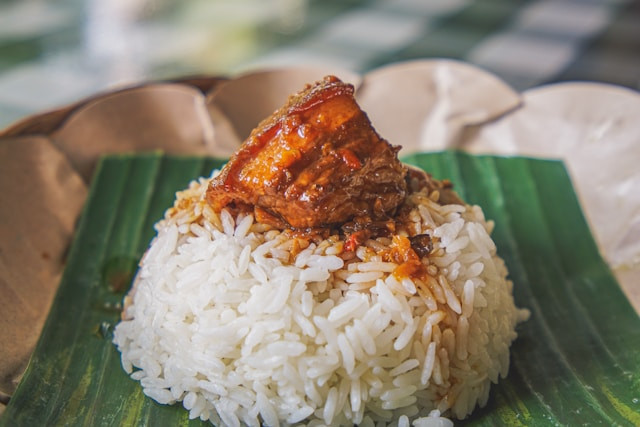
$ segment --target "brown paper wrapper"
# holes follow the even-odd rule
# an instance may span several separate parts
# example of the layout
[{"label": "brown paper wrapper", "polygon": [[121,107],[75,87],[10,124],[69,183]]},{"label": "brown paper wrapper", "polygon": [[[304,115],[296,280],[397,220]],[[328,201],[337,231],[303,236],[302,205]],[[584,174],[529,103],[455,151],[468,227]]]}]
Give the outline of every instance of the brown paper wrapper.
[{"label": "brown paper wrapper", "polygon": [[[594,193],[587,174],[603,154],[580,142],[581,135],[570,130],[586,128],[596,109],[601,118],[610,113],[600,102],[605,93],[610,107],[624,97],[625,109],[616,112],[599,132],[607,137],[608,171],[617,170],[616,159],[622,149],[633,159],[640,158],[639,123],[630,116],[640,111],[640,95],[632,92],[618,93],[619,89],[600,84],[597,91],[549,89],[519,95],[494,76],[469,65],[449,60],[429,60],[390,65],[361,76],[345,70],[310,68],[259,71],[228,79],[204,76],[141,86],[98,95],[56,110],[29,117],[0,132],[0,342],[0,397],[12,394],[27,363],[45,319],[64,266],[65,259],[96,162],[102,154],[159,150],[172,154],[230,155],[256,124],[283,103],[290,94],[327,74],[334,74],[356,85],[356,96],[379,132],[394,144],[404,145],[403,151],[422,151],[461,148],[471,151],[504,154],[527,154],[565,159],[599,245],[637,310],[640,306],[638,287],[640,250],[633,236],[640,232],[640,201],[632,189],[640,187],[640,176],[635,167],[624,176],[636,187],[627,187],[604,176],[599,185],[608,185],[612,195],[605,202],[623,205],[624,223],[601,223],[603,203]],[[541,136],[561,142],[542,147]],[[573,106],[577,95],[581,97],[580,108]],[[617,240],[612,242],[612,228]]]},{"label": "brown paper wrapper", "polygon": [[87,186],[69,163],[65,155],[56,148],[48,138],[35,136],[4,138],[0,144],[0,234],[0,305],[2,312],[0,319],[0,340],[3,344],[0,351],[0,392],[7,395],[15,389],[38,337],[46,316],[64,265],[65,255],[74,231],[74,226],[87,194]]}]

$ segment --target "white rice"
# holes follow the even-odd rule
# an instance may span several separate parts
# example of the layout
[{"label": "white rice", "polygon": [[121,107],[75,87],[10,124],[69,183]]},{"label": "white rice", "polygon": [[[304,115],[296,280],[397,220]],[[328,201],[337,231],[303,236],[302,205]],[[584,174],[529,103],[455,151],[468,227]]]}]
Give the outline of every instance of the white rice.
[{"label": "white rice", "polygon": [[326,240],[310,242],[253,222],[252,215],[232,216],[227,210],[215,215],[203,198],[209,180],[201,179],[179,194],[175,205],[156,226],[157,235],[143,259],[133,288],[126,299],[122,322],[117,325],[114,338],[125,370],[143,386],[145,394],[163,405],[181,402],[191,418],[208,420],[217,425],[347,425],[448,426],[453,424],[441,415],[461,419],[487,402],[490,385],[508,373],[510,343],[516,338],[515,325],[529,314],[515,307],[505,266],[490,237],[492,227],[478,207],[455,205],[440,206],[423,193],[413,193],[407,200],[415,220],[410,229],[433,236],[434,249],[427,260],[429,276],[424,282],[393,276],[397,265],[381,259],[380,248],[388,248],[392,239],[383,237],[359,247],[353,259],[342,252],[343,243],[334,236]]}]

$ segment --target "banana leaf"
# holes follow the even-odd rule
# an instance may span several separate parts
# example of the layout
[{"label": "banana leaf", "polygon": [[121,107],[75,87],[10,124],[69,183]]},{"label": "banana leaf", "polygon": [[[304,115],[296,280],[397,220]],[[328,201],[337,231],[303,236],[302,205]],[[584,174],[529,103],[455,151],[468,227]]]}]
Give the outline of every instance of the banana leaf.
[{"label": "banana leaf", "polygon": [[[532,317],[517,328],[519,336],[512,347],[510,375],[492,388],[488,405],[457,425],[480,426],[509,425],[640,425],[640,320],[600,255],[562,162],[539,159],[477,156],[451,151],[407,156],[403,160],[427,170],[437,178],[449,178],[463,199],[483,207],[486,217],[495,221],[494,240],[510,271],[517,306],[530,308]],[[208,425],[198,420],[190,420],[181,405],[159,405],[143,394],[138,383],[130,379],[121,368],[119,354],[111,341],[113,328],[119,319],[122,299],[129,287],[139,261],[154,233],[153,225],[173,202],[175,191],[185,188],[190,180],[207,175],[225,162],[219,159],[174,157],[157,154],[106,156],[99,164],[58,291],[41,336],[22,381],[0,419],[0,426],[67,425],[100,426],[104,425],[175,426]]]}]

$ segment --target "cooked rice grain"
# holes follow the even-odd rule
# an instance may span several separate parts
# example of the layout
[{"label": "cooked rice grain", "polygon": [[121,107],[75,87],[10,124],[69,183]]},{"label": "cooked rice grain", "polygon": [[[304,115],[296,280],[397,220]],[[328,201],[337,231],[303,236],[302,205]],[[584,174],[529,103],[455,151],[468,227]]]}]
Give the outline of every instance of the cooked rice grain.
[{"label": "cooked rice grain", "polygon": [[429,257],[428,278],[418,281],[392,275],[397,265],[383,261],[379,253],[392,243],[387,237],[368,241],[353,254],[342,254],[342,243],[334,236],[322,242],[296,242],[286,234],[254,222],[252,216],[213,212],[203,199],[208,180],[200,179],[178,194],[176,203],[156,226],[157,235],[143,259],[132,290],[127,297],[122,322],[115,328],[114,341],[120,351],[123,368],[142,385],[145,394],[163,405],[181,402],[191,417],[228,425],[322,425],[379,425],[393,422],[400,426],[451,426],[441,414],[457,418],[465,418],[477,405],[486,403],[490,383],[507,374],[509,346],[516,336],[515,327],[528,313],[515,307],[506,269],[489,235],[493,226],[478,207],[455,205],[440,206],[422,192],[408,196],[411,224],[399,231],[433,235],[434,249]]}]

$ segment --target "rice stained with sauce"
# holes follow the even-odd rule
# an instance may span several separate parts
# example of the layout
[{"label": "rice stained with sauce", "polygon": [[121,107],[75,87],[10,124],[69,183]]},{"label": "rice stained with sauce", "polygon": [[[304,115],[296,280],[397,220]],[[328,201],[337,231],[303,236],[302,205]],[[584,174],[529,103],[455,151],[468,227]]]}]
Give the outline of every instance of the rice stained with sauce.
[{"label": "rice stained with sauce", "polygon": [[404,425],[442,425],[440,415],[461,419],[488,401],[490,385],[508,373],[510,344],[516,337],[515,326],[529,314],[513,305],[512,289],[503,260],[496,255],[496,246],[490,237],[492,225],[477,206],[435,203],[424,191],[411,193],[405,200],[408,222],[397,230],[398,236],[430,235],[434,246],[425,263],[427,274],[420,280],[396,274],[398,266],[381,256],[393,246],[393,236],[369,240],[352,252],[344,252],[345,242],[337,235],[311,241],[254,222],[251,215],[232,216],[226,209],[216,215],[204,199],[209,179],[202,178],[178,194],[174,206],[156,226],[157,234],[140,265],[133,288],[125,300],[123,319],[115,328],[114,341],[120,351],[123,368],[142,385],[145,394],[163,405],[181,402],[191,416],[220,425],[376,425],[393,422]]}]

